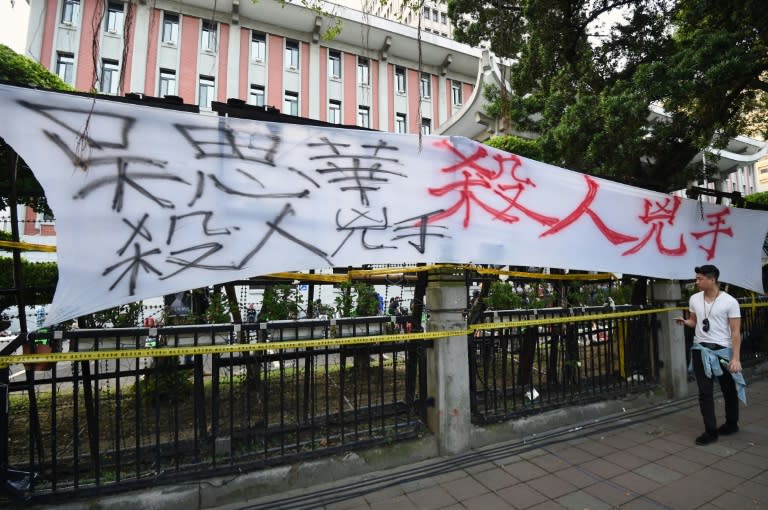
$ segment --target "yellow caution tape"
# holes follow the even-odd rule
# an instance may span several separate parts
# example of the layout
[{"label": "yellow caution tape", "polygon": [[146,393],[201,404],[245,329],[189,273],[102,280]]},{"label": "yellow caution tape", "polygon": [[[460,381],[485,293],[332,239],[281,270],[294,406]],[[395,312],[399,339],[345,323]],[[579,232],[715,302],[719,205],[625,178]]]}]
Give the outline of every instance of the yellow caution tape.
[{"label": "yellow caution tape", "polygon": [[459,336],[468,334],[468,330],[458,330],[454,331],[438,331],[418,333],[338,338],[332,338],[315,340],[272,342],[249,344],[210,345],[189,347],[169,347],[96,351],[88,351],[61,353],[31,354],[19,356],[0,356],[0,368],[4,368],[12,364],[29,363],[48,363],[109,360],[148,357],[162,357],[221,354],[258,351],[313,348],[317,347],[342,346],[361,344],[376,344],[441,338],[449,336]]},{"label": "yellow caution tape", "polygon": [[601,320],[622,318],[685,310],[685,308],[679,307],[674,308],[663,308],[599,314],[565,316],[557,317],[546,317],[539,319],[529,319],[513,321],[476,324],[471,326],[469,330],[487,330],[530,327],[548,325],[561,324],[579,322],[592,322]]},{"label": "yellow caution tape", "polygon": [[39,244],[30,243],[24,242],[19,242],[0,240],[0,248],[16,249],[29,251],[50,252],[56,252],[56,246]]},{"label": "yellow caution tape", "polygon": [[[671,307],[589,315],[553,317],[502,322],[475,324],[465,329],[373,336],[365,336],[295,341],[198,346],[190,347],[170,347],[100,351],[89,351],[62,353],[32,354],[17,356],[0,356],[0,368],[5,368],[12,364],[31,363],[47,363],[110,360],[129,358],[204,355],[291,349],[306,349],[320,347],[391,343],[421,340],[432,340],[471,335],[478,331],[533,327],[579,322],[593,322],[603,320],[633,317],[663,313],[685,311],[688,307]],[[768,307],[768,302],[760,303],[752,303],[739,305],[743,308],[759,308]]]}]

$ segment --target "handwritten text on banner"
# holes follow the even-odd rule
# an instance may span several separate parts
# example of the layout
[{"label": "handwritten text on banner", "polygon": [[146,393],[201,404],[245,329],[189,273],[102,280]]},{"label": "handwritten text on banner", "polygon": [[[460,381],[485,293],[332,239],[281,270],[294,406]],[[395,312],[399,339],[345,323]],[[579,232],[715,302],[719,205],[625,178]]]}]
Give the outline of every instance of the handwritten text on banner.
[{"label": "handwritten text on banner", "polygon": [[43,186],[56,216],[59,282],[47,322],[54,323],[115,305],[184,290],[279,271],[370,263],[434,262],[465,262],[572,268],[636,274],[673,279],[691,279],[694,266],[709,262],[719,266],[724,281],[761,292],[761,254],[768,223],[768,214],[693,201],[618,184],[505,153],[464,138],[425,136],[420,150],[417,136],[260,122],[180,112],[78,96],[0,85],[0,135],[25,159]]}]

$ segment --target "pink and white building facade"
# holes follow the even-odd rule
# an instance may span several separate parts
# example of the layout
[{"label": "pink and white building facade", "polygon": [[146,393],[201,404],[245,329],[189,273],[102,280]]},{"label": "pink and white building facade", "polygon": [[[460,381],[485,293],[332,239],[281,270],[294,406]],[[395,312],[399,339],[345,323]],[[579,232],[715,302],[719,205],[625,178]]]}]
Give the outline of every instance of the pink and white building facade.
[{"label": "pink and white building facade", "polygon": [[[420,49],[417,29],[340,5],[327,4],[327,11],[341,21],[341,34],[326,41],[325,32],[337,22],[331,15],[324,16],[289,1],[283,6],[275,0],[169,1],[31,0],[27,53],[80,91],[95,90],[108,94],[140,93],[150,96],[176,95],[206,111],[211,102],[237,98],[250,104],[273,106],[285,113],[328,122],[402,133],[444,133],[442,127],[456,124],[456,117],[470,115],[466,104],[477,99],[482,50],[464,45],[438,34],[422,32]],[[473,137],[483,129],[476,124],[477,132],[450,133]]]}]

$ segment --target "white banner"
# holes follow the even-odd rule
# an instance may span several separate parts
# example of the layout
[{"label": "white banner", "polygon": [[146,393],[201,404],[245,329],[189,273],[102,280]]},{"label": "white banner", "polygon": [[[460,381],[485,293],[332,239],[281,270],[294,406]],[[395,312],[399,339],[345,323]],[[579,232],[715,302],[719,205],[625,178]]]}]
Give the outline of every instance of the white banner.
[{"label": "white banner", "polygon": [[0,134],[28,163],[43,186],[56,218],[59,281],[47,323],[54,323],[119,304],[273,272],[333,266],[358,266],[364,263],[453,262],[553,267],[636,274],[672,279],[691,279],[694,267],[708,262],[720,266],[721,280],[762,292],[761,259],[763,240],[768,229],[768,213],[705,204],[602,180],[506,153],[464,138],[428,136],[419,151],[417,136],[259,122],[183,112],[0,85]]}]

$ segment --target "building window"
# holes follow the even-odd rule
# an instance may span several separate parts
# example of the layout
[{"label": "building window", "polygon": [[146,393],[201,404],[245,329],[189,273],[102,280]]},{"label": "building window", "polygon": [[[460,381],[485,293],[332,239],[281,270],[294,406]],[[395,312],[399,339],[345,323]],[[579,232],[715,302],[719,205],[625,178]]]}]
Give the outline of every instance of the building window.
[{"label": "building window", "polygon": [[117,61],[107,59],[103,59],[102,63],[100,85],[99,91],[105,94],[117,94],[119,82],[119,66]]},{"label": "building window", "polygon": [[123,4],[118,2],[110,2],[108,3],[105,27],[105,31],[109,33],[122,33],[124,15]]},{"label": "building window", "polygon": [[73,77],[74,79],[74,55],[70,53],[58,53],[56,68],[56,74],[66,83],[70,85],[74,84]]},{"label": "building window", "polygon": [[172,96],[176,96],[176,75],[175,71],[166,69],[160,69],[159,88],[159,97]]},{"label": "building window", "polygon": [[298,70],[299,68],[299,43],[296,41],[286,40],[285,47],[285,66],[287,69]]},{"label": "building window", "polygon": [[358,116],[357,114],[358,119],[357,126],[365,128],[370,128],[370,112],[369,107],[365,106],[359,106],[358,109]]},{"label": "building window", "polygon": [[249,104],[262,107],[265,105],[265,91],[264,86],[260,85],[251,85],[250,87]]},{"label": "building window", "polygon": [[295,116],[298,116],[299,112],[298,105],[298,93],[286,91],[284,98],[283,111],[282,113]]},{"label": "building window", "polygon": [[202,20],[201,37],[201,50],[205,51],[216,52],[216,26],[213,22],[206,20]]},{"label": "building window", "polygon": [[440,15],[441,21],[440,19],[441,24],[447,24],[447,16],[445,12],[441,12]]},{"label": "building window", "polygon": [[395,120],[395,133],[407,133],[407,119],[406,114],[401,113],[397,113]]},{"label": "building window", "polygon": [[334,79],[341,79],[341,53],[338,51],[329,51],[328,72],[330,77]]},{"label": "building window", "polygon": [[159,93],[160,97],[171,96],[176,95],[176,75],[175,71],[166,69],[160,69]]},{"label": "building window", "polygon": [[432,11],[432,20],[435,22],[439,21],[438,20],[438,11],[434,9]]},{"label": "building window", "polygon": [[370,71],[368,58],[358,57],[358,67],[357,65],[358,73],[358,84],[363,85],[370,85],[370,80],[369,71]]},{"label": "building window", "polygon": [[213,77],[201,75],[199,79],[199,92],[198,105],[202,108],[209,109],[211,108],[211,104],[215,97],[215,81]]},{"label": "building window", "polygon": [[423,9],[423,17],[425,20],[429,20],[430,18],[430,8],[427,6],[426,5]]},{"label": "building window", "polygon": [[79,18],[80,2],[79,0],[64,0],[62,8],[61,23],[68,24],[77,24]]},{"label": "building window", "polygon": [[431,133],[431,119],[423,118],[422,117],[421,126],[421,134],[424,135],[430,135]]},{"label": "building window", "polygon": [[334,124],[341,124],[341,101],[335,100],[330,100],[328,110],[328,122]]},{"label": "building window", "polygon": [[266,59],[266,35],[260,32],[252,31],[251,48],[251,59],[255,61],[259,61],[264,62]]},{"label": "building window", "polygon": [[179,28],[179,15],[174,13],[164,12],[163,17],[163,21],[162,42],[175,45],[178,44]]},{"label": "building window", "polygon": [[431,95],[431,76],[422,72],[420,80],[420,92],[422,98],[429,98]]},{"label": "building window", "polygon": [[402,94],[406,94],[406,73],[405,68],[397,66],[395,69],[395,89],[397,93]]},{"label": "building window", "polygon": [[459,106],[463,104],[463,100],[462,85],[459,81],[452,80],[452,104],[455,106]]}]

